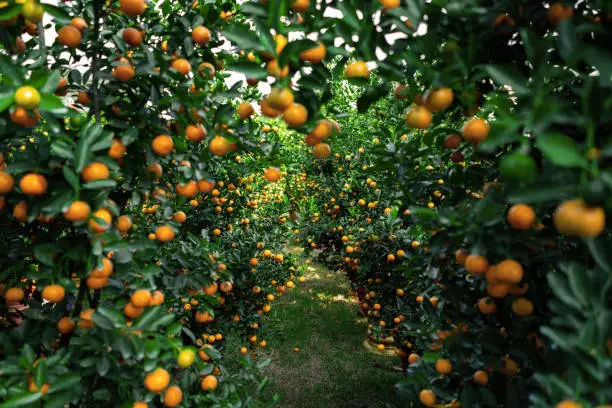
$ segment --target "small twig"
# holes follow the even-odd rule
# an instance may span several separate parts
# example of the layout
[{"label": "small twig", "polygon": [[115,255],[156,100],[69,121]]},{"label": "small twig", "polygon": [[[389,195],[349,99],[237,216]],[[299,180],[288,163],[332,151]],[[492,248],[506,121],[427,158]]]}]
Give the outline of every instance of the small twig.
[{"label": "small twig", "polygon": [[45,67],[47,64],[47,60],[48,56],[46,43],[44,26],[42,20],[41,21],[37,23],[37,28],[39,41],[39,45],[42,51],[42,54],[45,61]]},{"label": "small twig", "polygon": [[93,0],[94,12],[94,26],[92,34],[93,38],[92,47],[93,49],[91,69],[92,75],[92,86],[93,106],[95,118],[97,123],[100,123],[100,107],[98,89],[98,79],[97,75],[98,69],[98,42],[100,26],[100,18],[102,3],[100,0]]}]

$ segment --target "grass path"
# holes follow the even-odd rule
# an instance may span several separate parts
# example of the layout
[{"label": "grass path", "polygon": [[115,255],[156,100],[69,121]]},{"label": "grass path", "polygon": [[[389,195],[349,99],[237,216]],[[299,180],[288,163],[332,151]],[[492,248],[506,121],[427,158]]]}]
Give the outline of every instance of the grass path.
[{"label": "grass path", "polygon": [[[397,357],[387,357],[368,353],[362,344],[365,338],[367,321],[357,315],[358,304],[347,296],[348,283],[345,277],[313,264],[305,275],[306,280],[274,302],[270,318],[265,323],[265,335],[268,345],[260,357],[272,359],[265,373],[272,380],[267,392],[272,395],[276,393],[280,396],[280,408],[384,408],[397,406],[393,385],[401,379],[401,373],[392,369],[393,365],[398,363]],[[294,352],[295,347],[299,347],[299,352]]]}]

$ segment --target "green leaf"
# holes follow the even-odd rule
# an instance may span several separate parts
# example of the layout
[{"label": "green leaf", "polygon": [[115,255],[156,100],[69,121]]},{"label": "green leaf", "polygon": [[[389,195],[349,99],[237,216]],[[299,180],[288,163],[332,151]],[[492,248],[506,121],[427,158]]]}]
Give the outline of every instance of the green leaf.
[{"label": "green leaf", "polygon": [[575,194],[575,186],[567,184],[568,185],[541,185],[517,189],[517,191],[513,191],[508,194],[508,201],[511,203],[522,203],[529,204],[545,202],[557,201],[561,198],[569,198]]},{"label": "green leaf", "polygon": [[23,4],[19,4],[15,3],[6,8],[6,6],[1,9],[0,10],[0,20],[8,20],[20,14]]},{"label": "green leaf", "polygon": [[96,190],[104,188],[111,188],[116,186],[116,181],[111,179],[103,179],[101,180],[96,180],[89,182],[85,183],[82,187],[84,188],[82,189]]},{"label": "green leaf", "polygon": [[104,377],[108,372],[110,368],[110,362],[108,358],[104,355],[102,355],[98,361],[96,365],[97,371],[100,376]]},{"label": "green leaf", "polygon": [[46,3],[40,3],[44,6],[45,12],[49,14],[54,17],[56,23],[60,25],[66,25],[70,22],[72,18],[63,10],[65,9]]},{"label": "green leaf", "polygon": [[576,58],[576,50],[578,42],[575,27],[571,19],[564,19],[556,26],[558,33],[558,46],[557,48],[562,58],[567,62],[571,61],[571,60]]},{"label": "green leaf", "polygon": [[559,166],[566,167],[581,167],[585,168],[588,166],[588,162],[585,156],[581,154],[580,150],[576,142],[567,136],[559,133],[550,133],[537,136],[537,146],[548,160]]},{"label": "green leaf", "polygon": [[274,49],[267,49],[260,41],[258,36],[256,32],[245,26],[239,25],[235,25],[223,31],[225,37],[229,40],[237,45],[242,49],[247,50],[252,50],[274,52]]},{"label": "green leaf", "polygon": [[33,392],[27,392],[20,394],[10,398],[0,405],[1,408],[25,407],[23,406],[31,407],[33,403],[41,399],[43,394],[39,392],[31,393]]},{"label": "green leaf", "polygon": [[95,313],[99,314],[107,319],[117,328],[126,326],[125,325],[126,320],[124,314],[117,310],[113,308],[109,308],[105,306],[99,306]]},{"label": "green leaf", "polygon": [[1,91],[0,92],[0,112],[2,112],[12,105],[14,101],[14,90],[11,88],[7,88]]},{"label": "green leaf", "polygon": [[260,80],[267,78],[268,74],[266,70],[255,63],[249,62],[238,62],[231,64],[228,68],[228,70],[242,73],[248,78],[252,78]]},{"label": "green leaf", "polygon": [[47,375],[47,362],[45,358],[39,360],[34,369],[34,381],[39,390],[46,381]]},{"label": "green leaf", "polygon": [[564,303],[572,308],[576,308],[577,305],[575,304],[573,296],[569,289],[565,279],[562,273],[556,272],[551,272],[547,274],[547,281],[555,296]]},{"label": "green leaf", "polygon": [[64,159],[70,160],[74,160],[74,155],[72,149],[70,145],[64,141],[58,140],[51,143],[51,152],[55,155]]},{"label": "green leaf", "polygon": [[150,326],[149,330],[153,331],[160,327],[166,326],[173,322],[175,318],[175,314],[168,314],[158,319],[154,322]]},{"label": "green leaf", "polygon": [[363,113],[367,111],[370,106],[384,96],[389,92],[389,88],[388,84],[384,83],[382,84],[378,84],[370,87],[361,95],[357,101],[357,108],[359,113]]},{"label": "green leaf", "polygon": [[160,350],[160,345],[158,340],[156,339],[150,339],[145,342],[145,346],[144,347],[145,353],[148,358],[155,359],[159,356]]},{"label": "green leaf", "polygon": [[155,307],[150,307],[145,310],[139,318],[134,322],[133,327],[137,329],[146,329],[152,325],[154,321],[158,319],[163,312],[162,306],[153,306]]},{"label": "green leaf", "polygon": [[71,185],[75,192],[78,192],[80,189],[79,179],[75,172],[71,168],[67,166],[63,166],[62,171],[64,177],[70,185]]},{"label": "green leaf", "polygon": [[54,381],[52,385],[49,390],[49,394],[53,394],[65,389],[71,388],[76,385],[80,383],[81,379],[80,375],[71,373],[73,374],[68,374]]},{"label": "green leaf", "polygon": [[41,99],[39,107],[40,111],[49,111],[57,115],[61,114],[65,114],[67,112],[67,108],[63,104],[60,98],[53,94],[49,94],[43,93],[41,95]]},{"label": "green leaf", "polygon": [[9,58],[4,56],[0,56],[0,71],[3,75],[2,80],[16,87],[23,85],[23,79],[22,72],[17,69],[17,68]]},{"label": "green leaf", "polygon": [[509,85],[517,95],[524,95],[529,92],[527,79],[515,68],[510,66],[488,65],[483,67],[485,72],[487,72],[492,79],[500,85]]},{"label": "green leaf", "polygon": [[39,90],[42,93],[54,93],[57,89],[59,82],[61,76],[59,71],[55,70],[57,71],[52,71],[50,75],[49,74],[47,78],[43,85]]},{"label": "green leaf", "polygon": [[106,330],[112,330],[116,327],[112,324],[114,323],[106,317],[96,311],[92,315],[92,319],[95,325],[100,328]]},{"label": "green leaf", "polygon": [[610,250],[611,244],[609,239],[602,234],[602,235],[596,238],[585,239],[588,249],[596,263],[605,271],[610,275],[612,275],[612,255],[610,254]]}]

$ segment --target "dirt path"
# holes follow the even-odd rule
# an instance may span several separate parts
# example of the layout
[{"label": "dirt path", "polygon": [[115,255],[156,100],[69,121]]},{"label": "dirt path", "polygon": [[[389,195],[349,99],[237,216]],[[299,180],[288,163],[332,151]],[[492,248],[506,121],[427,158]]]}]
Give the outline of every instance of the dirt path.
[{"label": "dirt path", "polygon": [[[368,353],[363,345],[367,321],[357,315],[358,304],[348,296],[348,282],[344,276],[312,264],[305,275],[306,280],[274,302],[270,317],[264,326],[268,345],[263,356],[272,360],[265,373],[272,379],[267,391],[271,394],[278,393],[280,397],[280,407],[293,408],[366,408],[393,407],[397,403],[393,385],[401,379],[401,374],[391,367],[399,362],[397,357],[386,357]],[[295,346],[299,348],[299,352],[294,351]]]}]

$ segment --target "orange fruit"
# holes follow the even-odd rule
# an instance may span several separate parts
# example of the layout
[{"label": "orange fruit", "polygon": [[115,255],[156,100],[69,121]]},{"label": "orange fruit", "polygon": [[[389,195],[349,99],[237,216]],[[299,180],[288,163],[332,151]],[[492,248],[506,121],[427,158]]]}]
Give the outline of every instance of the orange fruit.
[{"label": "orange fruit", "polygon": [[55,284],[53,285],[49,285],[44,288],[42,292],[42,297],[50,302],[56,303],[61,301],[65,296],[65,288],[60,285]]},{"label": "orange fruit", "polygon": [[123,311],[124,311],[125,316],[130,319],[135,319],[137,318],[143,313],[144,309],[143,307],[138,307],[133,304],[129,301],[124,307]]},{"label": "orange fruit", "polygon": [[448,107],[452,104],[454,97],[453,91],[449,88],[445,87],[442,87],[431,91],[425,95],[425,106],[432,112],[437,112],[442,110]]},{"label": "orange fruit", "polygon": [[186,220],[187,219],[186,215],[183,211],[179,211],[175,213],[174,213],[172,217],[173,220],[181,224],[183,224]]},{"label": "orange fruit", "polygon": [[183,397],[181,389],[177,385],[173,385],[168,388],[164,394],[164,406],[169,407],[177,407],[181,402]]},{"label": "orange fruit", "polygon": [[[90,219],[88,224],[91,229],[95,232],[103,232],[107,230],[110,226],[112,222],[112,216],[108,209],[103,208],[98,210],[93,213],[93,217]],[[100,225],[96,220],[96,218],[104,220],[106,223],[106,225]]]},{"label": "orange fruit", "polygon": [[489,283],[487,287],[487,292],[492,298],[496,298],[497,299],[505,297],[509,292],[509,285],[504,283]]},{"label": "orange fruit", "polygon": [[292,91],[288,88],[283,88],[273,87],[267,99],[270,107],[276,110],[280,111],[284,111],[290,107],[294,102],[294,96]]},{"label": "orange fruit", "polygon": [[319,140],[327,139],[331,134],[333,128],[331,123],[327,120],[319,120],[316,125],[314,129],[308,134]]},{"label": "orange fruit", "polygon": [[27,213],[27,203],[24,201],[22,201],[15,205],[13,212],[13,215],[16,219],[20,221],[25,222],[27,221],[28,214]]},{"label": "orange fruit", "polygon": [[164,390],[168,385],[170,381],[170,375],[166,369],[158,368],[150,373],[146,375],[144,382],[145,387],[151,392],[158,393]]},{"label": "orange fruit", "polygon": [[9,193],[13,190],[14,184],[14,180],[13,176],[7,173],[0,171],[0,194],[5,194]]},{"label": "orange fruit", "polygon": [[130,303],[136,307],[142,308],[147,307],[150,305],[152,298],[151,292],[142,288],[141,290],[138,290],[132,294],[130,299]]},{"label": "orange fruit", "polygon": [[112,75],[120,82],[126,82],[132,79],[135,75],[135,71],[133,67],[128,63],[122,63],[114,67],[112,71]]},{"label": "orange fruit", "polygon": [[73,332],[76,326],[76,322],[66,316],[64,316],[57,322],[57,326],[58,330],[60,333],[65,335]]},{"label": "orange fruit", "polygon": [[148,404],[146,402],[140,401],[138,401],[133,403],[131,408],[148,408]]},{"label": "orange fruit", "polygon": [[89,276],[86,280],[86,285],[89,289],[96,290],[101,289],[107,285],[108,283],[108,278],[106,277],[102,277],[98,278],[98,277]]},{"label": "orange fruit", "polygon": [[164,300],[164,296],[162,292],[158,290],[157,290],[153,292],[152,297],[150,304],[150,306],[154,306],[163,304]]},{"label": "orange fruit", "polygon": [[120,8],[121,12],[131,17],[134,17],[144,13],[147,6],[145,0],[120,0]]},{"label": "orange fruit", "polygon": [[405,121],[407,126],[413,128],[422,129],[426,129],[431,125],[432,119],[432,114],[426,107],[422,106],[416,106],[408,110]]},{"label": "orange fruit", "polygon": [[300,60],[304,62],[311,62],[315,64],[319,63],[324,59],[326,55],[326,51],[327,51],[325,46],[322,42],[318,42],[317,46],[300,52],[299,55]]},{"label": "orange fruit", "polygon": [[162,134],[157,136],[153,139],[152,146],[153,150],[157,155],[162,156],[166,156],[173,152],[174,146],[173,140],[170,136]]},{"label": "orange fruit", "polygon": [[553,25],[557,25],[559,23],[563,20],[572,18],[573,14],[573,9],[563,3],[553,3],[547,11],[546,16],[548,22]]},{"label": "orange fruit", "polygon": [[281,79],[286,77],[289,73],[289,66],[287,65],[281,68],[278,65],[277,59],[273,59],[268,62],[266,68],[269,74],[273,76],[281,78]]},{"label": "orange fruit", "polygon": [[466,259],[465,263],[465,267],[468,272],[472,274],[482,274],[486,272],[489,266],[487,258],[483,256],[476,255],[470,254]]},{"label": "orange fruit", "polygon": [[248,102],[244,102],[239,105],[239,106],[237,110],[238,115],[241,120],[245,120],[249,118],[254,114],[254,110],[253,106],[249,103]]},{"label": "orange fruit", "polygon": [[86,202],[82,201],[74,201],[64,213],[64,217],[68,220],[74,222],[82,221],[88,218],[90,214],[90,206]]},{"label": "orange fruit", "polygon": [[510,225],[513,229],[521,230],[525,230],[529,229],[533,226],[535,219],[536,214],[532,207],[525,204],[515,204],[509,209],[507,216],[507,220]]},{"label": "orange fruit", "polygon": [[95,326],[92,319],[92,315],[95,311],[96,310],[91,308],[85,310],[81,312],[79,316],[81,319],[78,323],[80,327],[84,328],[82,329],[87,329]]},{"label": "orange fruit", "polygon": [[451,362],[447,359],[438,359],[435,363],[435,368],[438,373],[443,374],[448,374],[452,371],[452,366]]},{"label": "orange fruit", "polygon": [[212,375],[208,375],[206,376],[205,376],[201,383],[201,386],[202,390],[207,391],[212,391],[217,387],[218,381],[216,377]]},{"label": "orange fruit", "polygon": [[186,138],[192,142],[197,143],[204,139],[206,136],[206,132],[205,128],[199,125],[188,125],[185,130],[185,134]]},{"label": "orange fruit", "polygon": [[205,46],[210,41],[211,37],[210,31],[206,27],[202,26],[198,26],[193,29],[192,34],[192,38],[194,42],[202,46]]},{"label": "orange fruit", "polygon": [[516,284],[514,285],[510,285],[509,288],[508,292],[512,295],[518,296],[522,296],[528,292],[529,286],[528,284],[518,285],[520,284]]},{"label": "orange fruit", "polygon": [[486,298],[481,298],[478,303],[478,307],[481,313],[487,315],[493,314],[496,312],[497,308],[495,302],[490,299],[485,297]]},{"label": "orange fruit", "polygon": [[223,281],[219,287],[221,291],[221,292],[228,293],[232,291],[233,287],[232,283],[228,281]]},{"label": "orange fruit", "polygon": [[200,179],[197,183],[198,188],[200,192],[205,193],[211,192],[214,186],[214,183],[210,181],[205,179]]},{"label": "orange fruit", "polygon": [[477,370],[473,375],[473,379],[475,383],[482,386],[486,386],[487,385],[489,380],[488,375],[485,371],[481,370]]},{"label": "orange fruit", "polygon": [[420,356],[419,355],[415,353],[411,353],[408,357],[408,362],[411,364],[413,364],[420,360]]},{"label": "orange fruit", "polygon": [[157,163],[153,163],[147,167],[147,171],[148,173],[152,173],[156,178],[160,178],[162,176],[163,172],[162,166],[161,165]]},{"label": "orange fruit", "polygon": [[90,273],[90,276],[96,278],[106,278],[112,274],[114,267],[113,262],[106,258],[102,258],[102,269],[98,269],[96,266]]},{"label": "orange fruit", "polygon": [[20,181],[20,187],[23,193],[27,195],[34,196],[42,195],[46,193],[47,187],[47,181],[45,177],[39,174],[29,173],[22,177]]},{"label": "orange fruit", "polygon": [[88,24],[87,23],[84,19],[79,17],[76,17],[72,19],[69,25],[81,31],[85,28],[88,28]]},{"label": "orange fruit", "polygon": [[125,43],[132,47],[137,47],[142,43],[143,37],[140,31],[132,27],[127,27],[129,28],[124,29],[122,34],[122,38]]},{"label": "orange fruit", "polygon": [[77,94],[77,102],[82,105],[88,105],[92,100],[88,93],[84,91],[82,91]]},{"label": "orange fruit", "polygon": [[605,229],[605,213],[603,209],[599,207],[588,207],[584,201],[580,199],[576,199],[566,201],[560,204],[555,211],[553,217],[553,223],[558,232],[567,236],[594,237],[598,236]]},{"label": "orange fruit", "polygon": [[488,136],[490,129],[490,127],[486,121],[482,119],[478,118],[473,118],[464,123],[462,130],[462,135],[463,139],[472,144],[476,146],[485,140]]},{"label": "orange fruit", "polygon": [[176,191],[178,195],[185,197],[192,197],[196,195],[198,191],[198,189],[197,185],[195,181],[190,181],[186,184],[177,184],[176,187]]},{"label": "orange fruit", "polygon": [[465,265],[467,258],[470,254],[467,250],[461,249],[460,249],[455,252],[455,256],[456,262],[460,264],[461,265]]},{"label": "orange fruit", "polygon": [[82,179],[87,182],[109,178],[110,174],[108,167],[105,164],[97,162],[93,162],[87,166],[82,170],[81,175]]},{"label": "orange fruit", "polygon": [[329,157],[331,154],[331,150],[330,146],[326,143],[318,143],[314,145],[313,150],[315,157],[320,159]]},{"label": "orange fruit", "polygon": [[379,0],[379,1],[383,6],[383,10],[386,11],[392,8],[399,7],[400,3],[400,0]]},{"label": "orange fruit", "polygon": [[211,79],[215,76],[215,72],[216,72],[215,68],[211,63],[205,62],[198,66],[198,72],[201,76],[205,76]]},{"label": "orange fruit", "polygon": [[367,64],[363,61],[357,61],[348,65],[345,70],[345,76],[348,78],[368,78],[370,74]]},{"label": "orange fruit", "polygon": [[268,99],[264,98],[261,102],[260,104],[261,112],[264,116],[272,118],[279,116],[282,112],[276,109],[272,108]]},{"label": "orange fruit", "polygon": [[304,106],[297,103],[292,103],[283,113],[283,118],[287,125],[292,127],[296,127],[305,124],[308,118],[308,112]]},{"label": "orange fruit", "polygon": [[113,140],[112,144],[107,153],[109,157],[116,160],[121,159],[125,154],[127,149],[125,145],[123,144],[121,140],[117,139],[113,139]]},{"label": "orange fruit", "polygon": [[7,289],[4,295],[6,301],[9,302],[21,302],[25,297],[25,293],[22,288],[13,288]]},{"label": "orange fruit", "polygon": [[432,390],[426,389],[424,389],[420,391],[419,395],[419,399],[422,404],[426,406],[431,406],[435,404],[436,402],[436,395]]},{"label": "orange fruit", "polygon": [[522,267],[520,263],[514,260],[508,259],[499,263],[496,267],[496,276],[499,281],[507,283],[514,284],[518,283],[522,280],[524,272]]},{"label": "orange fruit", "polygon": [[129,231],[131,229],[132,225],[132,221],[129,216],[123,215],[119,217],[118,218],[115,223],[115,228],[116,226],[117,230],[124,233]]},{"label": "orange fruit", "polygon": [[215,155],[219,156],[223,156],[230,151],[230,144],[227,139],[221,136],[216,136],[209,142],[209,151]]},{"label": "orange fruit", "polygon": [[525,298],[518,298],[513,301],[512,306],[512,310],[515,314],[519,316],[524,317],[531,315],[533,312],[534,307],[532,302]]},{"label": "orange fruit", "polygon": [[75,48],[79,46],[82,40],[82,36],[80,30],[72,26],[68,25],[61,28],[57,33],[57,38],[59,43],[67,47],[71,48]]},{"label": "orange fruit", "polygon": [[297,0],[292,3],[291,8],[295,11],[299,13],[301,13],[306,12],[309,8],[309,0]]},{"label": "orange fruit", "polygon": [[[281,54],[282,51],[288,43],[288,42],[287,38],[283,35],[282,34],[278,34],[273,36],[275,43],[275,51],[277,55]],[[266,58],[270,59],[274,57],[270,55],[266,55]],[[265,53],[268,54],[270,53]]]},{"label": "orange fruit", "polygon": [[178,58],[171,63],[171,67],[178,71],[180,73],[184,75],[187,75],[191,70],[191,66],[189,62],[185,59],[181,58]]},{"label": "orange fruit", "polygon": [[35,108],[39,105],[41,97],[37,89],[31,86],[21,86],[15,91],[14,96],[14,101],[17,105],[27,109],[31,109]]},{"label": "orange fruit", "polygon": [[40,115],[37,109],[35,109],[31,112],[20,106],[17,106],[14,111],[10,113],[10,118],[12,122],[23,127],[34,127],[38,122],[40,118]]},{"label": "orange fruit", "polygon": [[66,79],[62,77],[58,80],[58,84],[54,93],[59,96],[63,96],[67,95],[67,89],[68,83]]},{"label": "orange fruit", "polygon": [[170,227],[166,225],[163,225],[156,228],[155,234],[157,238],[160,242],[167,242],[173,239],[175,235],[175,234],[171,227]]},{"label": "orange fruit", "polygon": [[280,179],[281,175],[281,173],[279,169],[275,167],[267,168],[264,174],[264,178],[268,181],[272,182],[276,182]]},{"label": "orange fruit", "polygon": [[207,295],[212,296],[217,292],[218,288],[218,286],[216,282],[214,282],[209,285],[203,288],[204,291]]}]

